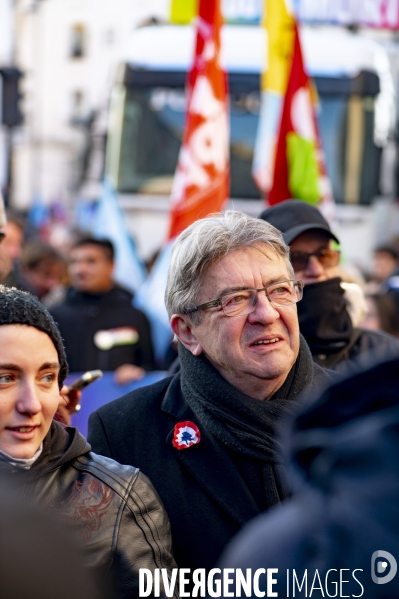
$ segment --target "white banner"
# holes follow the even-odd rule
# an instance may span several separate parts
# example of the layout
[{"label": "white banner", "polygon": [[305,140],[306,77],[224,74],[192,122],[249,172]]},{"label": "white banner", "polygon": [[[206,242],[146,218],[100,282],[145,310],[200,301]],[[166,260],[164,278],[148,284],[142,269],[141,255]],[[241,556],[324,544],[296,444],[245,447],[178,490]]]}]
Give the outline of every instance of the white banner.
[{"label": "white banner", "polygon": [[325,22],[335,23],[345,25],[354,24],[379,28],[395,29],[399,28],[399,0],[295,0],[295,5],[296,13],[300,21]]},{"label": "white banner", "polygon": [[[388,29],[399,29],[399,0],[287,0],[294,8],[298,20],[302,22],[309,22],[332,23],[342,25],[357,25]],[[222,10],[224,18],[229,22],[256,23],[261,22],[264,0],[222,0]]]}]

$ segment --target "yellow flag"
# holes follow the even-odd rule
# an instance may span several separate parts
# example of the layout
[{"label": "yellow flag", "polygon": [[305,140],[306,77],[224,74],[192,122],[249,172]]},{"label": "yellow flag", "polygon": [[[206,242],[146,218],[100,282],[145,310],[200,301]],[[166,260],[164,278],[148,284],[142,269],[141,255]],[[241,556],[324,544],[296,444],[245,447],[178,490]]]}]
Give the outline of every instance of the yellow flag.
[{"label": "yellow flag", "polygon": [[182,24],[187,24],[191,22],[193,18],[197,16],[198,12],[198,0],[171,0],[171,7],[170,18],[173,23]]},{"label": "yellow flag", "polygon": [[289,72],[291,65],[294,41],[294,35],[295,17],[292,8],[288,8],[289,0],[264,0],[265,4],[263,23],[266,28],[268,40],[267,48],[268,52],[267,68],[262,75],[262,89],[275,92],[284,95],[286,91]]}]

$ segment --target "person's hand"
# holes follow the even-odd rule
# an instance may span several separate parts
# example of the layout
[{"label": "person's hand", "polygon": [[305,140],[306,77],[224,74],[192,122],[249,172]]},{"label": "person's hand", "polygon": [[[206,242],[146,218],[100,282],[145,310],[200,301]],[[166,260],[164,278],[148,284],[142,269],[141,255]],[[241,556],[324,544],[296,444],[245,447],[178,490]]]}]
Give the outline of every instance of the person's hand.
[{"label": "person's hand", "polygon": [[145,376],[146,372],[143,368],[130,364],[124,364],[117,368],[114,373],[114,382],[118,384],[123,385],[130,383],[130,382],[142,379]]},{"label": "person's hand", "polygon": [[80,409],[81,391],[75,390],[70,390],[65,384],[61,390],[60,395],[61,399],[58,406],[57,411],[55,415],[55,419],[66,425],[70,425],[71,421],[71,415],[76,412]]}]

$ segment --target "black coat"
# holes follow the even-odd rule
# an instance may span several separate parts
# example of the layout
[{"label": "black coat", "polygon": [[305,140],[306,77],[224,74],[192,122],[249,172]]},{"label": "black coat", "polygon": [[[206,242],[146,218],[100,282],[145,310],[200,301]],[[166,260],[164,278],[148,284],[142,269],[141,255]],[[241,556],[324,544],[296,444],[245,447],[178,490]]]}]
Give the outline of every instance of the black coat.
[{"label": "black coat", "polygon": [[300,329],[308,344],[315,362],[323,367],[346,374],[355,373],[360,364],[364,367],[368,364],[386,359],[394,355],[399,355],[399,340],[395,337],[385,333],[354,327],[348,309],[348,302],[339,277],[305,285],[303,298],[298,304],[298,317]]},{"label": "black coat", "polygon": [[[152,350],[150,325],[144,313],[132,306],[132,294],[125,289],[115,286],[108,292],[104,294],[92,294],[80,292],[74,289],[69,289],[65,300],[50,311],[57,323],[64,341],[70,371],[83,371],[97,369],[112,371],[124,364],[134,364],[148,370],[152,370],[154,366],[154,359]],[[101,330],[117,329],[123,327],[133,327],[137,331],[139,339],[137,343],[129,345],[119,345],[107,350],[98,349],[94,341],[94,334]]]},{"label": "black coat", "polygon": [[[171,523],[174,558],[180,568],[212,568],[226,544],[245,523],[259,513],[259,509],[224,445],[200,426],[201,442],[185,450],[177,450],[172,444],[175,423],[186,421],[198,423],[198,419],[180,394],[180,373],[152,385],[132,392],[123,397],[104,406],[91,415],[89,423],[89,439],[94,451],[127,464],[136,464],[152,481],[164,504]],[[322,386],[332,381],[327,372],[316,365],[313,380]]]},{"label": "black coat", "polygon": [[371,364],[399,355],[399,339],[391,335],[384,332],[359,328],[354,328],[353,333],[353,342],[350,342],[341,355],[339,362],[330,366],[328,360],[318,359],[314,356],[315,361],[320,365],[337,371],[346,375],[356,372],[359,367],[366,367]]}]

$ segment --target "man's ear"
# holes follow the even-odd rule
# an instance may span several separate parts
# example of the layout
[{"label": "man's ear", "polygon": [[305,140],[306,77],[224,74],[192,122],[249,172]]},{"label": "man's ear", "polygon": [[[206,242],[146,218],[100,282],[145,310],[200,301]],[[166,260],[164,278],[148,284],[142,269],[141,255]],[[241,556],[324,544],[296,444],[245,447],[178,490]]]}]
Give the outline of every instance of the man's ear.
[{"label": "man's ear", "polygon": [[170,321],[172,330],[179,340],[193,355],[198,356],[203,352],[202,346],[197,339],[190,317],[187,315],[173,314]]}]

